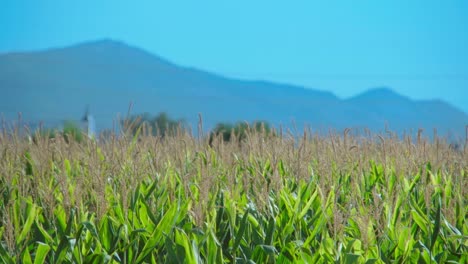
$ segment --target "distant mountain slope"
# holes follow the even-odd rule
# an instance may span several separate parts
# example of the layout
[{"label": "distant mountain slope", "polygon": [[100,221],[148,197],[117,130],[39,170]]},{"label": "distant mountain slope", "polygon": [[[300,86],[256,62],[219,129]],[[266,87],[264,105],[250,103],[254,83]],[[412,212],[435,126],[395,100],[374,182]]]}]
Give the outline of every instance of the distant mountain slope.
[{"label": "distant mountain slope", "polygon": [[468,115],[441,101],[414,101],[399,95],[388,89],[376,89],[346,100],[341,100],[331,93],[297,86],[260,81],[247,81],[231,79],[192,68],[180,67],[152,54],[116,41],[105,40],[38,52],[0,54],[0,111],[8,119],[15,119],[18,112],[22,112],[25,120],[36,121],[41,120],[51,124],[66,119],[80,119],[86,106],[90,104],[99,128],[109,128],[118,113],[126,114],[130,101],[134,103],[133,113],[165,111],[177,118],[184,118],[192,123],[196,122],[198,113],[202,113],[207,129],[220,121],[255,120],[267,120],[275,124],[290,124],[293,119],[299,128],[304,124],[320,129],[354,127],[367,127],[374,130],[383,129],[386,120],[392,128],[402,131],[421,127],[431,130],[436,127],[444,131],[452,130],[463,134],[465,124],[468,124]]},{"label": "distant mountain slope", "polygon": [[347,103],[358,106],[369,115],[373,116],[373,120],[378,120],[387,124],[394,130],[401,131],[419,128],[423,128],[432,133],[433,128],[437,128],[441,131],[447,131],[451,130],[453,132],[458,129],[461,132],[468,123],[466,114],[445,102],[438,100],[418,101],[414,101],[404,96],[398,94],[387,88],[373,89],[347,100]]}]

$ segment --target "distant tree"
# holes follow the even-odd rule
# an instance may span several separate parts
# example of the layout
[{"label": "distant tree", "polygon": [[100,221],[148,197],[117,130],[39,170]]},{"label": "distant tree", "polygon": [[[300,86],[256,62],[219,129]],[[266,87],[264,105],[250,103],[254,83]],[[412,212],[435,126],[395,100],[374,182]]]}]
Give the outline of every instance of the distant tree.
[{"label": "distant tree", "polygon": [[176,134],[178,129],[184,129],[184,120],[175,120],[169,117],[168,113],[162,112],[157,115],[158,116],[153,116],[148,113],[144,113],[140,115],[131,116],[131,117],[124,119],[121,123],[125,132],[130,134],[135,135],[140,128],[145,132],[151,135],[164,137]]},{"label": "distant tree", "polygon": [[39,128],[31,135],[33,136],[29,139],[33,141],[31,142],[38,143],[39,138],[40,139],[52,139],[56,137],[57,133],[58,133],[56,129],[46,128]]},{"label": "distant tree", "polygon": [[76,142],[81,143],[83,140],[83,130],[80,128],[81,127],[74,122],[70,121],[65,121],[63,129],[63,136],[65,140],[67,143],[73,140]]},{"label": "distant tree", "polygon": [[37,143],[39,139],[53,139],[58,136],[62,136],[67,143],[74,141],[79,143],[83,142],[84,137],[83,132],[79,125],[72,121],[65,121],[62,129],[54,128],[38,128],[32,136],[31,140],[35,143]]},{"label": "distant tree", "polygon": [[272,133],[271,126],[267,122],[261,121],[256,121],[250,124],[243,122],[239,122],[234,125],[227,123],[221,123],[217,124],[210,134],[209,143],[211,145],[216,137],[220,138],[225,142],[233,141],[233,137],[240,142],[244,140],[249,132],[252,133],[256,132],[259,133],[264,133],[265,135],[269,135]]},{"label": "distant tree", "polygon": [[234,127],[232,124],[226,123],[218,123],[211,133],[210,134],[210,145],[216,136],[222,137],[223,141],[230,141],[233,133],[234,131]]}]

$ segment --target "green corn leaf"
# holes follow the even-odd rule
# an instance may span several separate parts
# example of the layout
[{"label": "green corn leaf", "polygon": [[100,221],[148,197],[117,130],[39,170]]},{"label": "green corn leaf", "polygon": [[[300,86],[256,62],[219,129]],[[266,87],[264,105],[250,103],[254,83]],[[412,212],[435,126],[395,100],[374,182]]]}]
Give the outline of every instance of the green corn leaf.
[{"label": "green corn leaf", "polygon": [[25,222],[22,226],[22,230],[17,239],[17,244],[20,245],[23,241],[27,235],[31,230],[31,227],[36,217],[36,205],[35,205],[30,202],[28,202],[28,204],[26,208],[27,212],[27,217]]},{"label": "green corn leaf", "polygon": [[254,228],[258,228],[260,225],[258,221],[253,215],[249,213],[248,215],[247,213],[247,217],[249,221],[249,222]]},{"label": "green corn leaf", "polygon": [[166,236],[165,243],[165,247],[167,251],[167,256],[166,261],[169,263],[183,263],[184,261],[179,254],[175,250],[177,246],[176,245],[171,239],[170,237]]},{"label": "green corn leaf", "polygon": [[[384,264],[387,263],[379,259],[375,259],[375,258],[373,259],[369,259],[364,263],[367,264]],[[358,261],[357,263],[359,263]]]},{"label": "green corn leaf", "polygon": [[66,224],[65,234],[68,236],[70,236],[72,231],[73,226],[74,228],[73,221],[75,220],[75,216],[76,210],[77,209],[73,208],[70,210],[70,214],[68,220]]},{"label": "green corn leaf", "polygon": [[393,212],[390,227],[395,227],[397,223],[398,219],[399,215],[400,217],[400,212],[403,201],[403,196],[398,196],[395,206],[393,210]]},{"label": "green corn leaf", "polygon": [[276,229],[276,222],[275,218],[271,217],[268,223],[268,225],[266,234],[264,243],[267,245],[272,245],[273,243],[274,233]]},{"label": "green corn leaf", "polygon": [[422,215],[416,210],[411,210],[411,214],[413,219],[419,228],[423,231],[425,235],[427,235],[429,234],[428,225],[430,225],[430,222]]},{"label": "green corn leaf", "polygon": [[3,243],[0,243],[0,259],[1,259],[3,263],[8,264],[14,264],[15,262],[15,260],[11,254],[4,248]]},{"label": "green corn leaf", "polygon": [[179,208],[178,204],[174,204],[166,213],[161,220],[155,229],[150,238],[145,244],[143,248],[135,261],[139,263],[142,261],[150,254],[152,250],[162,242],[163,234],[167,234],[171,233],[171,231],[178,217],[178,212]]},{"label": "green corn leaf", "polygon": [[85,263],[98,264],[106,263],[105,262],[105,256],[101,254],[95,253],[86,258]]},{"label": "green corn leaf", "polygon": [[66,234],[66,230],[67,226],[66,221],[67,223],[66,214],[64,208],[60,205],[55,208],[54,213],[55,216],[58,224],[59,230],[60,233],[65,234]]},{"label": "green corn leaf", "polygon": [[207,263],[222,263],[222,251],[221,244],[216,237],[216,236],[214,232],[211,227],[210,229],[207,233],[207,242],[206,240],[207,246]]},{"label": "green corn leaf", "polygon": [[46,231],[42,225],[38,220],[38,218],[36,218],[35,221],[35,227],[38,229],[42,236],[44,236],[45,239],[48,244],[58,244],[58,241],[54,240],[54,238],[50,235],[48,231]]},{"label": "green corn leaf", "polygon": [[237,233],[236,234],[235,241],[233,247],[233,252],[236,252],[238,249],[241,241],[244,235],[244,233],[247,227],[247,222],[249,214],[249,210],[247,210],[244,214],[244,215],[240,223],[240,226]]},{"label": "green corn leaf", "polygon": [[194,261],[194,263],[201,263],[201,258],[199,249],[195,240],[192,240],[192,247],[191,251],[193,255]]},{"label": "green corn leaf", "polygon": [[[454,236],[462,236],[462,235],[461,231],[457,229],[457,228],[452,225],[444,218],[444,222],[447,228],[454,234],[456,235]],[[466,236],[467,238],[468,240],[468,236]]]},{"label": "green corn leaf", "polygon": [[306,214],[317,197],[318,193],[317,188],[312,195],[310,197],[308,201],[301,211],[298,216],[298,219],[302,219]]},{"label": "green corn leaf", "polygon": [[108,217],[104,217],[101,222],[101,225],[99,231],[99,236],[100,242],[106,251],[109,252],[111,247],[111,243],[114,238],[117,237],[114,230],[112,230],[112,227],[110,221]]},{"label": "green corn leaf", "polygon": [[186,234],[183,230],[175,229],[175,238],[176,244],[177,244],[181,245],[184,249],[186,258],[184,262],[189,264],[193,264],[198,263],[198,259],[195,255],[194,249],[188,238]]},{"label": "green corn leaf", "polygon": [[269,255],[276,255],[278,252],[274,246],[268,245],[259,245],[259,246],[262,250],[264,252]]},{"label": "green corn leaf", "polygon": [[437,206],[436,213],[435,223],[433,231],[431,238],[431,241],[430,252],[432,252],[438,236],[439,235],[441,218],[441,198],[439,197]]},{"label": "green corn leaf", "polygon": [[90,230],[91,235],[96,239],[99,240],[99,235],[93,223],[88,221],[86,221],[81,224],[84,226],[89,232]]},{"label": "green corn leaf", "polygon": [[38,242],[38,246],[36,252],[34,262],[34,264],[40,264],[45,263],[45,262],[47,255],[51,249],[52,248],[48,245],[40,242]]},{"label": "green corn leaf", "polygon": [[67,261],[68,260],[67,255],[69,248],[69,241],[67,237],[65,236],[61,238],[61,241],[57,249],[54,253],[54,254],[56,257],[56,263],[62,263]]},{"label": "green corn leaf", "polygon": [[407,193],[411,193],[412,191],[418,183],[421,177],[421,175],[422,174],[418,173],[413,180],[407,191]]},{"label": "green corn leaf", "polygon": [[23,258],[22,256],[22,263],[27,264],[31,264],[33,263],[32,260],[28,247],[26,247],[22,254]]},{"label": "green corn leaf", "polygon": [[344,263],[346,264],[350,264],[359,263],[359,261],[357,260],[359,260],[361,256],[357,254],[347,253],[346,252],[344,259]]},{"label": "green corn leaf", "polygon": [[66,174],[70,177],[72,175],[72,171],[70,161],[67,159],[64,160],[64,165]]}]

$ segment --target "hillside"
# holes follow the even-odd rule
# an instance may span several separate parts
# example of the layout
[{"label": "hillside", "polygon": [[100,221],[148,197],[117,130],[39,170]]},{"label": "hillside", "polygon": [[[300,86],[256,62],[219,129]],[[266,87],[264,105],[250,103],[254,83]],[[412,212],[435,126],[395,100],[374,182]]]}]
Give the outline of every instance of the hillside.
[{"label": "hillside", "polygon": [[464,127],[468,122],[468,117],[465,113],[442,101],[415,101],[397,94],[386,88],[374,89],[352,98],[343,100],[330,93],[297,86],[261,81],[248,81],[232,79],[196,69],[179,66],[157,56],[126,44],[110,40],[103,40],[62,48],[43,51],[0,55],[0,111],[8,120],[15,119],[18,112],[22,112],[24,120],[34,122],[43,121],[47,124],[55,124],[67,119],[80,119],[87,105],[90,105],[99,129],[110,128],[117,115],[126,115],[130,102],[134,105],[132,113],[148,112],[153,113],[164,111],[176,118],[183,118],[192,123],[196,123],[198,112],[203,114],[206,129],[221,121],[254,120],[267,120],[275,124],[291,125],[292,119],[300,128],[304,124],[326,130],[330,127],[340,129],[347,127],[366,127],[376,130],[382,130],[386,122],[391,128],[400,131],[422,127],[430,131],[435,127],[442,131],[450,131],[460,134],[464,134]]}]

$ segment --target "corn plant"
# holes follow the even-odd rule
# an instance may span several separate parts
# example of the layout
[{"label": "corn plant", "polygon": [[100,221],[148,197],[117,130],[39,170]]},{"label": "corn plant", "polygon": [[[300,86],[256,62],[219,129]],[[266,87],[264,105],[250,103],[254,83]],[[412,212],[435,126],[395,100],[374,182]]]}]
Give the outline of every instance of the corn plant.
[{"label": "corn plant", "polygon": [[0,258],[3,263],[464,263],[468,262],[467,153],[453,150],[447,145],[421,142],[422,146],[392,138],[386,140],[385,149],[379,140],[332,136],[324,138],[304,134],[303,139],[260,135],[255,133],[247,135],[242,144],[223,142],[214,145],[189,135],[161,138],[137,134],[133,139],[87,140],[81,143],[68,140],[43,138],[33,143],[3,135],[0,141]]}]

